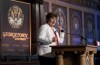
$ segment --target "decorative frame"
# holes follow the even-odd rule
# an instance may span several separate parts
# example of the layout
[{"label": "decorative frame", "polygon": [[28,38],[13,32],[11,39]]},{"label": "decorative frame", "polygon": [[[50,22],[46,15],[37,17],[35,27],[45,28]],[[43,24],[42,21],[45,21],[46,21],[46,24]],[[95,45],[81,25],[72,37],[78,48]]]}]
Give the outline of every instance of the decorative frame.
[{"label": "decorative frame", "polygon": [[88,13],[89,12],[84,12],[84,25],[85,33],[84,31],[85,35],[86,39],[87,39],[86,44],[89,45],[96,45],[94,43],[95,39],[94,35],[95,37],[95,27],[94,14]]},{"label": "decorative frame", "polygon": [[70,22],[70,31],[71,41],[70,39],[71,45],[82,45],[83,41],[81,40],[84,40],[80,37],[82,37],[82,12],[78,10],[70,8],[69,10]]}]

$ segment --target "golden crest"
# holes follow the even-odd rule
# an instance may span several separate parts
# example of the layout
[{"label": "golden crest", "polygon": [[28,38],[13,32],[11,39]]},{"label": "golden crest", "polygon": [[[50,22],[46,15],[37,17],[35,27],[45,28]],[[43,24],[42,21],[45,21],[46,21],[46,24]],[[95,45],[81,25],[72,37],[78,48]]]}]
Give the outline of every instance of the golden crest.
[{"label": "golden crest", "polygon": [[24,19],[24,15],[22,10],[19,6],[15,5],[13,6],[11,6],[8,11],[8,21],[12,28],[20,28],[22,26]]}]

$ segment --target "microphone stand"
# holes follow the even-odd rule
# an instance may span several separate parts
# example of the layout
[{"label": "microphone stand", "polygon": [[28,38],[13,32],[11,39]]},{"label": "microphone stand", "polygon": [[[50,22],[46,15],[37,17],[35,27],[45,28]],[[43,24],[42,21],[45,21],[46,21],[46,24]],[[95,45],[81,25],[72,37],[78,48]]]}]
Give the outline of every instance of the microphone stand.
[{"label": "microphone stand", "polygon": [[[86,44],[87,42],[89,40],[86,40],[88,39],[83,36],[78,34],[66,33],[67,34],[78,36],[81,38],[81,44],[84,45],[88,45]],[[83,39],[86,43],[82,43],[83,41]]]}]

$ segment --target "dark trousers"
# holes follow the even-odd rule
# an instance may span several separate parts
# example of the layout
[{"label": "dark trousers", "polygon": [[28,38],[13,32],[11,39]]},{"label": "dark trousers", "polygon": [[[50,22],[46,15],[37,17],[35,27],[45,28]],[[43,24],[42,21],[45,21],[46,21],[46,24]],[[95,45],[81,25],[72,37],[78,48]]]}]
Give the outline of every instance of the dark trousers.
[{"label": "dark trousers", "polygon": [[53,58],[41,56],[38,56],[38,57],[40,64],[41,65],[56,65],[56,58],[55,57]]}]

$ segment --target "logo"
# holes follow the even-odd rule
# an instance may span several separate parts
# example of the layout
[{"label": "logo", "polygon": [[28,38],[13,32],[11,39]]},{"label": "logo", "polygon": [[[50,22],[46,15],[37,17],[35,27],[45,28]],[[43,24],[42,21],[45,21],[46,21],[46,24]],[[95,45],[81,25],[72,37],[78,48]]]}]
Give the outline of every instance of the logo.
[{"label": "logo", "polygon": [[13,6],[11,6],[8,11],[8,21],[12,28],[20,28],[22,26],[24,19],[24,15],[22,10],[19,6],[15,5]]}]

